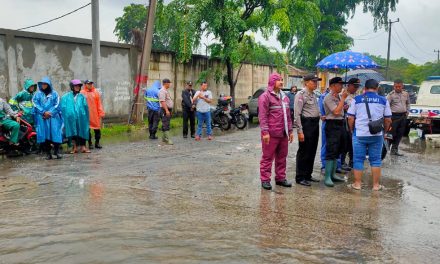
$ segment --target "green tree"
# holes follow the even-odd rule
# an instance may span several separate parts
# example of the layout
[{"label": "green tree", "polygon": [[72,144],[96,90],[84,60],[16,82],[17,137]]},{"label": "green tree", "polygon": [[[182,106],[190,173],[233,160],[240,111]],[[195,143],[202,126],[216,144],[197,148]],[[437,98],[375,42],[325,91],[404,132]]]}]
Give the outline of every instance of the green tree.
[{"label": "green tree", "polygon": [[[415,84],[417,85],[430,76],[440,75],[440,64],[436,63],[428,62],[423,65],[417,65],[412,63],[406,58],[402,57],[398,59],[391,59],[389,67],[389,80],[392,81],[397,79],[401,79],[406,83]],[[381,57],[382,56],[369,55],[375,62],[382,66],[386,65],[386,59]],[[377,71],[384,75],[386,70],[384,66],[376,70]]]},{"label": "green tree", "polygon": [[[188,15],[190,9],[185,1],[171,1],[168,5],[164,5],[163,0],[159,0],[157,4],[153,37],[153,50],[166,51],[170,51],[175,52],[179,61],[184,62],[188,61],[191,57],[193,50],[199,45],[201,30],[196,24],[195,17]],[[124,7],[124,14],[120,17],[116,18],[116,25],[114,31],[119,41],[132,44],[142,48],[144,35],[145,25],[148,12],[148,8],[140,4],[131,4],[128,6]]]},{"label": "green tree", "polygon": [[321,60],[325,57],[333,53],[349,49],[353,44],[353,39],[347,35],[347,31],[345,28],[349,19],[353,17],[357,7],[362,6],[363,12],[367,12],[371,13],[374,19],[374,29],[376,30],[381,27],[386,27],[388,18],[388,12],[394,10],[398,0],[348,0],[344,1],[326,0],[315,0],[318,6],[321,14],[321,19],[312,40],[305,43],[294,39],[288,49],[290,60],[300,66],[311,69]]},{"label": "green tree", "polygon": [[[237,1],[229,0],[199,0],[195,6],[194,15],[198,17],[199,24],[203,26],[202,29],[205,34],[212,35],[215,39],[217,43],[210,45],[211,55],[219,58],[225,63],[227,75],[226,80],[230,87],[230,95],[235,97],[235,88],[241,68],[244,62],[249,61],[256,57],[254,50],[255,42],[249,35],[253,32],[262,32],[267,38],[274,31],[278,32],[277,38],[283,46],[287,45],[293,37],[304,37],[302,41],[307,42],[313,34],[319,12],[316,6],[312,1],[302,0],[282,0],[278,1],[272,0],[241,0]],[[307,13],[307,16],[303,16],[302,13]]]}]

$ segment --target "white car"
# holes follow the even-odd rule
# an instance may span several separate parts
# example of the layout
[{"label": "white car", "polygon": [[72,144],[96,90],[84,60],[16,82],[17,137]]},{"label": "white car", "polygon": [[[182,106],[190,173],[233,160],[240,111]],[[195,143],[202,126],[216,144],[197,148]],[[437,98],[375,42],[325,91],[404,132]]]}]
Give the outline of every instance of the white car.
[{"label": "white car", "polygon": [[440,132],[440,76],[430,76],[426,81],[422,82],[418,95],[416,104],[411,104],[411,109],[408,118],[411,122],[413,126],[424,129],[425,133],[436,132]]}]

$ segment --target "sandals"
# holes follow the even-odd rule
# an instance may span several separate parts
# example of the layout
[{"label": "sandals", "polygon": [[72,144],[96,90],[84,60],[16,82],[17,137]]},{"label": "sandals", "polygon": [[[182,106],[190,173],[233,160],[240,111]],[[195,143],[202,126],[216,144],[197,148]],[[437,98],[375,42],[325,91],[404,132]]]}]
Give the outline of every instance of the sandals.
[{"label": "sandals", "polygon": [[373,191],[381,191],[385,189],[386,188],[382,185],[379,185],[378,188],[372,188]]},{"label": "sandals", "polygon": [[68,153],[71,154],[75,154],[79,152],[75,149],[73,149],[73,150]]},{"label": "sandals", "polygon": [[346,186],[350,189],[357,190],[361,190],[361,187],[357,187],[352,184],[350,184]]},{"label": "sandals", "polygon": [[83,150],[82,149],[81,153],[91,153],[91,151],[87,149]]},{"label": "sandals", "polygon": [[[385,190],[385,187],[383,185],[379,185],[378,188],[372,188],[372,191],[380,191]],[[361,190],[361,187],[355,187],[354,184],[350,184],[346,186],[350,189],[357,190]]]}]

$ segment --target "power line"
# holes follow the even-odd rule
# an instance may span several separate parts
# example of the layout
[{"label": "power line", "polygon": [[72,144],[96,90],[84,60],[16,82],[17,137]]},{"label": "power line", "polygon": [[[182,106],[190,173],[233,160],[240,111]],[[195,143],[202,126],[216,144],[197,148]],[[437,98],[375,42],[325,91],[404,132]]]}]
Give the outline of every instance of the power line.
[{"label": "power line", "polygon": [[405,44],[405,43],[397,32],[396,30],[395,33],[400,42],[401,42],[407,53],[409,53],[411,56],[420,60],[429,60],[429,59],[426,58],[428,57],[424,57],[423,59],[421,57],[417,57],[412,54],[409,50]]},{"label": "power line", "polygon": [[31,28],[46,24],[59,19],[76,12],[92,4],[90,3],[87,4],[76,9],[65,14],[50,20],[34,25],[18,29],[16,30],[22,30]]},{"label": "power line", "polygon": [[385,34],[385,31],[381,31],[379,34],[369,38],[353,38],[353,40],[369,40],[377,38],[383,34],[384,32]]},{"label": "power line", "polygon": [[402,22],[401,25],[405,32],[409,38],[419,50],[426,54],[432,54],[427,52],[421,48],[420,47],[417,43],[412,37],[411,34],[409,34],[408,30],[406,28]]},{"label": "power line", "polygon": [[400,38],[395,38],[394,35],[391,35],[392,38],[402,51],[406,53],[408,55],[417,60],[421,61],[425,61],[425,59],[422,59],[413,55],[406,47],[402,41],[402,44]]},{"label": "power line", "polygon": [[356,36],[353,36],[357,38],[364,37],[371,34],[376,33],[374,29],[372,29],[372,30],[366,33]]}]

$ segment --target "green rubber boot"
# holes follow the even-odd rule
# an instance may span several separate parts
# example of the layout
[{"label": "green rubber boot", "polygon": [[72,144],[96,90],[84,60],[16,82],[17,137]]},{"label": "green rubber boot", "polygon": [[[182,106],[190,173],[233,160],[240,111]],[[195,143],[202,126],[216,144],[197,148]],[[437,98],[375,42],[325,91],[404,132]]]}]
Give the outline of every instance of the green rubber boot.
[{"label": "green rubber boot", "polygon": [[164,131],[163,133],[162,140],[165,144],[169,145],[173,145],[173,143],[170,138],[169,135],[169,131]]},{"label": "green rubber boot", "polygon": [[332,173],[334,168],[336,168],[336,164],[335,164],[334,160],[326,160],[325,166],[325,177],[324,184],[329,187],[334,187],[334,184],[331,178],[332,178]]},{"label": "green rubber boot", "polygon": [[334,164],[331,176],[332,181],[337,182],[345,182],[345,179],[336,175],[337,164],[337,160],[333,160],[333,164]]}]

